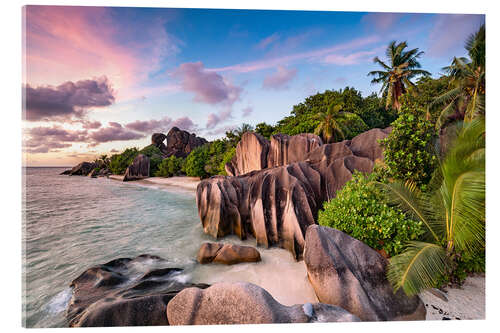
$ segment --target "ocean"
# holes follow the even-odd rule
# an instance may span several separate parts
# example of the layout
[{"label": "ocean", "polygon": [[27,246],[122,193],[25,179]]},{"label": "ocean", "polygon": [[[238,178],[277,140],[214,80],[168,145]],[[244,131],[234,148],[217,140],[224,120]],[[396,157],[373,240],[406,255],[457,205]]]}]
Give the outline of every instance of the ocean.
[{"label": "ocean", "polygon": [[[27,327],[66,327],[65,311],[71,296],[70,282],[88,268],[121,257],[133,257],[143,254],[158,255],[168,261],[168,266],[184,268],[184,281],[211,283],[243,281],[251,282],[263,287],[282,303],[287,305],[298,304],[316,300],[313,290],[307,282],[303,262],[295,262],[287,251],[278,248],[266,249],[259,248],[263,262],[227,266],[218,264],[202,265],[196,263],[196,254],[202,242],[215,240],[204,233],[198,217],[194,193],[169,187],[148,186],[133,182],[126,183],[110,179],[59,175],[66,168],[24,168],[23,213],[23,324]],[[235,236],[223,238],[225,242],[249,245],[255,245],[255,240],[240,241]]]}]

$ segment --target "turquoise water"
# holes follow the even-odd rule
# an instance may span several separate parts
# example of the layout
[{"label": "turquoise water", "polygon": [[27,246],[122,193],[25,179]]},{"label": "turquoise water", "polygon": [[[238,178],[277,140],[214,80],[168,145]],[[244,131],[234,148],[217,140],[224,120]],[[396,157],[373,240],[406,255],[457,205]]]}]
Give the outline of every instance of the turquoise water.
[{"label": "turquoise water", "polygon": [[94,179],[87,177],[57,175],[65,169],[51,168],[25,168],[26,191],[23,199],[24,215],[23,229],[24,257],[23,269],[25,285],[24,311],[23,318],[27,327],[43,327],[66,326],[64,311],[71,294],[68,287],[71,281],[83,271],[93,265],[103,263],[119,257],[133,257],[145,253],[158,255],[172,262],[172,266],[187,268],[187,272],[193,269],[195,256],[201,242],[211,239],[203,233],[197,214],[194,195],[190,193],[168,191],[140,186],[103,178]]}]

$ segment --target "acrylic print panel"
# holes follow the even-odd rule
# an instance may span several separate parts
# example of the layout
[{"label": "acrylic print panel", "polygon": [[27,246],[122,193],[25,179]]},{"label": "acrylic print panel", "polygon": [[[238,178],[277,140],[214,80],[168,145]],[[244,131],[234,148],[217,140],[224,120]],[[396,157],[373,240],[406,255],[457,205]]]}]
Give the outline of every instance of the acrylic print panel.
[{"label": "acrylic print panel", "polygon": [[476,14],[431,14],[346,12],[48,6],[24,6],[23,141],[24,172],[23,271],[23,324],[28,327],[190,325],[465,319],[484,319],[485,182],[484,178],[485,16]]}]

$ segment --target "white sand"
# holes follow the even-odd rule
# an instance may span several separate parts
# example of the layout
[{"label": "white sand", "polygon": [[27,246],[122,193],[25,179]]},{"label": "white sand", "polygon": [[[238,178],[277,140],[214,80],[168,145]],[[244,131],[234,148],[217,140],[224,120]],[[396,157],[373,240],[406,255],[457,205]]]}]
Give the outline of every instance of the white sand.
[{"label": "white sand", "polygon": [[124,176],[122,175],[110,175],[107,177],[114,180],[123,181]]},{"label": "white sand", "polygon": [[454,319],[468,320],[473,319],[485,319],[485,279],[484,274],[467,277],[461,288],[445,288],[445,295],[449,298],[447,302],[427,291],[420,294],[422,300],[426,306],[427,312],[426,320],[441,320],[445,317],[453,320]]},{"label": "white sand", "polygon": [[186,177],[171,177],[167,178],[159,177],[151,177],[141,180],[141,182],[164,186],[170,186],[181,187],[185,189],[189,189],[195,191],[201,180],[197,177],[190,177],[184,176]]}]

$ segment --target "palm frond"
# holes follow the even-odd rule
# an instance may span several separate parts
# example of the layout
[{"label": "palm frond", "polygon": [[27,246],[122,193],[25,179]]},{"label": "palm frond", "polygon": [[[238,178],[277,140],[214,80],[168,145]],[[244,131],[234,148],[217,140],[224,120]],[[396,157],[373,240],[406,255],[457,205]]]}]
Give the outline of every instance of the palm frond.
[{"label": "palm frond", "polygon": [[391,283],[396,291],[401,288],[409,296],[416,295],[425,289],[435,287],[438,282],[440,277],[445,274],[448,264],[446,252],[443,247],[435,244],[422,242],[410,242],[404,252],[391,258],[389,264],[387,274],[388,279]]}]

